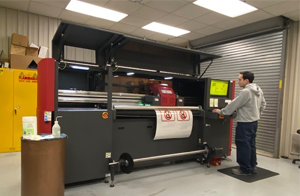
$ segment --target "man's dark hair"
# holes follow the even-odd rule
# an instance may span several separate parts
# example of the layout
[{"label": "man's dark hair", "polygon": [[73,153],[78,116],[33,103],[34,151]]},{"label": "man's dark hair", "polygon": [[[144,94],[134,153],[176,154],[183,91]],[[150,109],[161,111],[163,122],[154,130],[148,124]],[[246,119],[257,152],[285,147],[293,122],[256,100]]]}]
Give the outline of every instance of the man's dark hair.
[{"label": "man's dark hair", "polygon": [[255,77],[254,78],[254,74],[248,71],[244,71],[246,72],[241,72],[239,73],[243,75],[243,79],[245,80],[248,79],[250,83],[252,83]]}]

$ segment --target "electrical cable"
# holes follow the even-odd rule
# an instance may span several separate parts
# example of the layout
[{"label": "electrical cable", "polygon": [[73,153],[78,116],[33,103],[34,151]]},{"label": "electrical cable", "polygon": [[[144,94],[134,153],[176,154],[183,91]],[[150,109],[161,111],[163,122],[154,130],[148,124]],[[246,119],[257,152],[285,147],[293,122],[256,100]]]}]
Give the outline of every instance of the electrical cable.
[{"label": "electrical cable", "polygon": [[202,74],[199,79],[203,78],[202,77],[210,66],[213,62],[213,60],[211,60],[211,62],[207,67]]},{"label": "electrical cable", "polygon": [[116,52],[118,48],[121,44],[122,43],[118,43],[114,51],[113,56],[114,58],[116,54]]},{"label": "electrical cable", "polygon": [[112,71],[115,72],[119,69],[118,68],[117,64],[114,65],[116,65],[116,69]]},{"label": "electrical cable", "polygon": [[67,63],[63,61],[62,62],[64,63],[64,67],[62,69],[59,65],[58,67],[60,70],[64,70],[67,66]]},{"label": "electrical cable", "polygon": [[228,158],[222,158],[222,160],[227,160],[225,161],[231,162],[232,160]]},{"label": "electrical cable", "polygon": [[113,43],[111,43],[110,46],[108,53],[107,61],[106,64],[108,64],[109,59],[110,59],[113,45]]},{"label": "electrical cable", "polygon": [[98,73],[100,74],[97,74],[97,76],[101,81],[102,79],[102,73]]}]

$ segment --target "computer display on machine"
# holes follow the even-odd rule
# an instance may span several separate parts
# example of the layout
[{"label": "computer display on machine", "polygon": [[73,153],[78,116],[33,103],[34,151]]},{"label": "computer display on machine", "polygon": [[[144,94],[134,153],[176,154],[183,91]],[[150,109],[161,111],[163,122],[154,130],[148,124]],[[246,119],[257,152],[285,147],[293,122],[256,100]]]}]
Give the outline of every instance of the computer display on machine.
[{"label": "computer display on machine", "polygon": [[228,81],[215,80],[211,80],[210,95],[219,96],[227,96],[228,90]]}]

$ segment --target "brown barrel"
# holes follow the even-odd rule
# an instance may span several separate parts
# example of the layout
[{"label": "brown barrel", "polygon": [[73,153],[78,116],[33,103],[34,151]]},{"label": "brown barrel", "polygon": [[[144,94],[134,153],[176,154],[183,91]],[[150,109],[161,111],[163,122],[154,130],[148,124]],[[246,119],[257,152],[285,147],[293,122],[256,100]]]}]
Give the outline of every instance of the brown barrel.
[{"label": "brown barrel", "polygon": [[65,148],[66,138],[61,138],[63,139],[58,139],[37,141],[23,140],[22,138],[21,145],[21,196],[64,196],[64,183],[65,161]]}]

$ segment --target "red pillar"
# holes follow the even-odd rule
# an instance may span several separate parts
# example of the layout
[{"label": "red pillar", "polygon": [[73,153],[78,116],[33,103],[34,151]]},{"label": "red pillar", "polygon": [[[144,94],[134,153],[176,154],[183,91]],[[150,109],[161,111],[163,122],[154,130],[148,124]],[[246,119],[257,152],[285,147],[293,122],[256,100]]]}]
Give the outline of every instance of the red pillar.
[{"label": "red pillar", "polygon": [[[229,143],[229,149],[228,153],[229,152],[228,156],[231,156],[232,139],[232,135],[233,123],[233,119],[231,119],[230,122],[230,128]],[[234,99],[235,93],[235,81],[233,81],[232,84],[232,100]]]},{"label": "red pillar", "polygon": [[44,116],[45,112],[47,111],[51,112],[51,116],[53,117],[53,115],[55,100],[55,60],[51,58],[46,58],[41,60],[38,64],[38,87],[37,108],[37,124],[38,134],[45,133],[51,134],[52,121],[45,121]]}]

